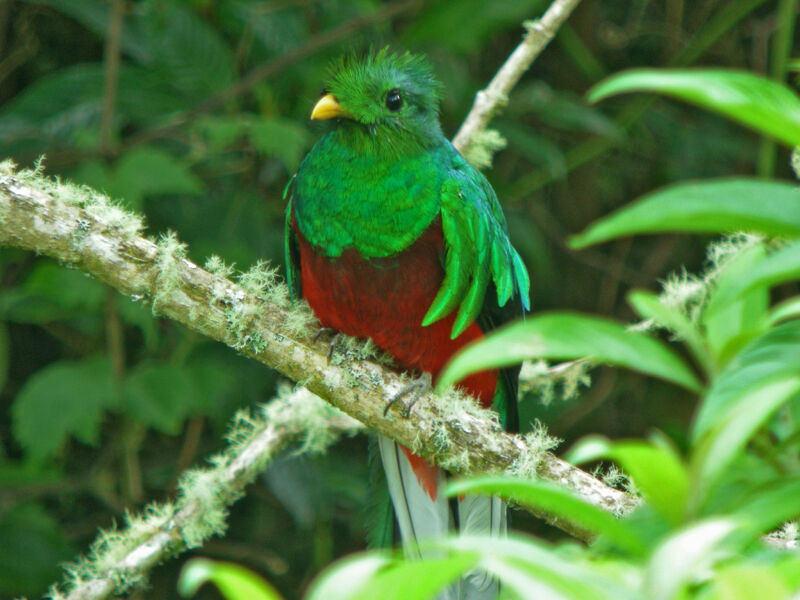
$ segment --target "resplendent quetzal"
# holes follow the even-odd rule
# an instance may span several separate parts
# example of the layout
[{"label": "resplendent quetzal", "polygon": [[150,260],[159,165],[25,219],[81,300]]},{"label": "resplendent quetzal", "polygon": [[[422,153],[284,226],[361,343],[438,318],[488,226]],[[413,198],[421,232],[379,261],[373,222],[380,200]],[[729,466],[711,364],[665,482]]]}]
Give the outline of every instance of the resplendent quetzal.
[{"label": "resplendent quetzal", "polygon": [[[315,145],[301,163],[292,186],[287,213],[286,243],[288,279],[295,293],[305,298],[323,325],[352,336],[370,338],[402,368],[437,375],[454,352],[507,319],[528,310],[529,278],[521,259],[509,241],[505,219],[495,193],[485,177],[467,163],[443,135],[438,119],[440,86],[426,60],[408,53],[394,54],[385,49],[360,60],[343,60],[333,69],[327,87],[313,109],[310,119],[336,119],[335,127]],[[460,532],[502,534],[506,527],[505,505],[496,498],[461,497],[454,515],[442,491],[445,473],[391,440],[380,437],[379,446],[393,506],[407,555],[420,556],[417,540],[446,534],[457,522]],[[518,370],[480,372],[461,381],[461,387],[498,412],[505,427],[513,432],[518,426],[516,395]],[[453,598],[494,598],[496,585],[487,575],[475,572],[445,593]]]}]

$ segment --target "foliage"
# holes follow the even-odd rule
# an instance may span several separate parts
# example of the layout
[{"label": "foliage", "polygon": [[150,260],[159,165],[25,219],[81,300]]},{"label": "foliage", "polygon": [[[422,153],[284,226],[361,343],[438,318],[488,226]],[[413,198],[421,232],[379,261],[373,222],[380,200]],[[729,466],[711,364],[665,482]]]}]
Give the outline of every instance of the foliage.
[{"label": "foliage", "polygon": [[[501,580],[508,596],[522,598],[751,598],[758,580],[758,593],[788,600],[800,587],[800,554],[763,546],[758,539],[800,515],[800,435],[800,319],[769,307],[769,290],[776,285],[800,281],[799,231],[785,225],[795,219],[800,193],[795,186],[763,182],[678,185],[625,208],[576,239],[582,245],[632,233],[671,230],[728,232],[744,227],[758,236],[729,239],[713,244],[710,254],[717,257],[715,267],[700,282],[703,298],[689,312],[666,293],[632,292],[628,300],[650,329],[664,329],[683,343],[708,386],[702,386],[684,361],[652,337],[594,317],[560,312],[542,315],[511,325],[464,350],[451,363],[439,384],[443,387],[484,368],[506,366],[524,359],[572,359],[585,356],[589,362],[625,366],[687,387],[700,396],[685,459],[663,433],[644,440],[611,441],[599,435],[582,438],[564,457],[575,464],[604,459],[615,461],[630,477],[643,502],[638,509],[620,520],[562,489],[521,478],[493,477],[450,483],[449,495],[490,494],[549,511],[594,533],[597,538],[590,550],[564,545],[548,547],[533,539],[511,537],[507,540],[459,538],[434,542],[443,552],[442,558],[408,562],[379,551],[344,560],[322,575],[308,596],[315,599],[322,589],[343,598],[380,597],[429,598],[472,568],[484,568]],[[733,212],[758,197],[761,221]],[[786,524],[782,537],[796,546],[797,524]],[[752,77],[751,90],[773,85]],[[348,593],[341,594],[340,581],[349,581]],[[691,212],[696,204],[704,203],[704,211]],[[656,89],[672,85],[669,76]],[[796,307],[800,295],[785,301]],[[604,234],[591,234],[605,225]],[[708,100],[718,107],[720,98]]]},{"label": "foliage", "polygon": [[[496,126],[508,143],[487,173],[504,204],[513,240],[534,275],[534,313],[564,309],[528,319],[523,327],[547,332],[549,344],[570,342],[567,354],[526,350],[525,357],[581,357],[580,339],[555,340],[560,324],[594,327],[593,362],[629,366],[683,385],[683,389],[618,370],[598,370],[591,390],[543,407],[529,391],[521,409],[524,424],[540,418],[569,443],[590,432],[612,438],[641,437],[653,426],[667,433],[653,442],[586,441],[582,454],[618,461],[632,477],[647,504],[622,523],[594,515],[577,500],[537,494],[601,536],[589,550],[525,537],[492,544],[479,540],[446,540],[439,565],[408,565],[394,554],[372,553],[335,566],[308,591],[317,598],[359,574],[367,594],[397,587],[422,569],[445,580],[478,563],[491,568],[514,590],[565,597],[666,597],[679,591],[716,598],[745,598],[754,589],[778,599],[796,588],[796,558],[751,543],[760,534],[795,516],[790,476],[797,470],[796,374],[797,240],[796,186],[748,178],[756,159],[752,133],[695,109],[636,97],[612,98],[599,109],[581,98],[605,73],[630,67],[685,66],[696,61],[742,71],[790,57],[757,53],[768,44],[749,43],[754,31],[792,3],[761,0],[715,0],[702,3],[669,3],[677,12],[652,2],[586,3],[513,94]],[[146,216],[152,236],[171,228],[190,243],[195,261],[215,254],[219,268],[245,271],[261,259],[281,263],[284,184],[319,133],[308,127],[307,116],[332,56],[387,43],[428,53],[447,89],[442,113],[445,130],[453,133],[473,100],[520,38],[520,22],[542,10],[544,2],[438,1],[385,5],[373,0],[322,2],[126,0],[113,105],[109,105],[106,53],[113,3],[102,0],[13,0],[0,13],[0,154],[27,165],[44,153],[49,171],[99,189]],[[238,408],[271,397],[276,383],[271,373],[156,316],[145,304],[116,297],[94,281],[42,258],[3,248],[0,261],[0,513],[0,562],[0,595],[42,593],[57,573],[54,567],[88,546],[96,531],[175,488],[179,472],[219,447],[222,428]],[[300,597],[312,577],[337,557],[363,547],[367,482],[364,440],[342,443],[319,458],[289,457],[269,469],[232,513],[226,537],[203,548],[204,554],[257,568],[286,597]],[[743,82],[746,102],[721,113],[795,144],[793,113],[759,105],[765,96],[797,103],[789,90],[759,96],[751,75],[717,76],[714,90],[732,95]],[[646,88],[704,103],[695,73],[658,71],[661,79],[628,73],[595,89],[599,95]],[[566,250],[565,236],[610,211],[611,215],[572,240],[583,245],[644,231],[760,231],[761,237],[734,237],[715,244],[705,260],[704,239],[649,236],[576,253]],[[662,295],[639,291],[626,295],[648,332],[626,334],[632,310],[621,300],[629,288],[645,285],[673,270]],[[155,572],[151,595],[173,595],[177,565]],[[518,527],[557,543],[556,533],[521,516]],[[614,213],[616,206],[649,190],[642,203]],[[637,460],[665,465],[656,474],[643,470]],[[625,361],[610,355],[629,340]],[[790,174],[783,149],[777,175]],[[659,335],[684,342],[676,352]],[[725,176],[700,183],[673,182]]]}]

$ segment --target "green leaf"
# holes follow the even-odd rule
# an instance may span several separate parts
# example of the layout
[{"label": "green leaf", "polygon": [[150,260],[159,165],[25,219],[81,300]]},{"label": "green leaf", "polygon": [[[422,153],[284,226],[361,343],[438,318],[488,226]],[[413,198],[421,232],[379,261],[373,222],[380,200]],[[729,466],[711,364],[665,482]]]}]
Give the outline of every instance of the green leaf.
[{"label": "green leaf", "polygon": [[800,321],[789,321],[770,330],[749,344],[730,362],[713,383],[696,416],[692,431],[692,439],[695,443],[713,428],[726,421],[735,413],[741,409],[740,405],[750,406],[754,404],[750,394],[776,380],[800,375],[800,363],[797,359],[800,354]]},{"label": "green leaf", "polygon": [[673,185],[651,193],[589,226],[585,231],[572,237],[569,244],[575,249],[633,234],[672,232],[696,232],[717,233],[741,231],[752,231],[774,236],[800,237],[800,191],[795,184],[744,178],[731,178]]},{"label": "green leaf", "polygon": [[800,296],[796,296],[786,300],[778,305],[774,306],[769,314],[767,322],[771,327],[782,321],[800,318]]},{"label": "green leaf", "polygon": [[608,78],[593,88],[588,95],[592,103],[616,94],[642,91],[659,93],[695,104],[718,113],[779,141],[791,147],[800,145],[800,99],[789,87],[763,77],[745,72],[714,69],[680,70],[641,69],[623,72]]},{"label": "green leaf", "polygon": [[184,2],[144,3],[147,37],[144,38],[149,46],[152,58],[157,67],[166,74],[172,87],[194,101],[222,91],[229,87],[235,77],[235,59],[229,47],[218,31],[212,27]]},{"label": "green leaf", "polygon": [[682,360],[660,341],[640,332],[629,331],[622,325],[602,318],[565,312],[554,312],[541,314],[510,325],[491,333],[483,340],[468,346],[454,357],[439,376],[437,390],[442,390],[472,373],[483,370],[507,366],[534,359],[569,360],[587,357],[591,362],[621,366],[666,380],[696,392],[702,391],[702,385],[692,371]]},{"label": "green leaf", "polygon": [[116,163],[109,193],[115,198],[125,198],[136,205],[142,197],[157,196],[168,194],[198,194],[204,190],[203,182],[192,173],[189,167],[167,152],[153,147],[138,147],[128,152]]},{"label": "green leaf", "polygon": [[207,397],[192,378],[190,369],[171,365],[145,364],[139,367],[125,379],[123,387],[123,410],[129,415],[145,424],[165,433],[174,435],[180,432],[184,420],[189,416],[207,411],[206,401]]},{"label": "green leaf", "polygon": [[760,536],[773,530],[782,524],[796,518],[800,513],[800,478],[794,477],[788,477],[758,488],[733,509],[730,515],[745,524],[748,536],[744,539],[743,543],[754,541]]},{"label": "green leaf", "polygon": [[376,573],[358,590],[354,590],[347,597],[353,600],[372,600],[378,598],[388,600],[428,600],[433,598],[449,584],[455,581],[467,571],[474,567],[478,559],[473,553],[463,553],[441,558],[429,558],[422,560],[409,560],[396,563],[385,568]]},{"label": "green leaf", "polygon": [[37,460],[49,458],[58,453],[69,435],[86,444],[95,444],[98,440],[100,426],[106,408],[113,407],[118,399],[109,361],[104,358],[91,358],[78,362],[62,361],[54,363],[38,371],[26,381],[12,405],[12,426],[15,437],[25,449],[28,457]]},{"label": "green leaf", "polygon": [[65,310],[95,312],[99,310],[105,301],[106,290],[105,286],[84,273],[74,269],[70,269],[49,260],[38,261],[23,287],[29,294],[38,296]]},{"label": "green leaf", "polygon": [[184,565],[177,584],[179,592],[182,596],[193,596],[204,583],[210,582],[217,586],[223,596],[228,600],[281,600],[282,598],[275,589],[255,573],[239,565],[227,562],[213,561],[198,558],[189,561]]},{"label": "green leaf", "polygon": [[563,488],[542,482],[497,476],[454,481],[448,484],[446,492],[449,497],[466,494],[479,495],[496,495],[525,506],[534,507],[550,512],[559,518],[568,521],[597,534],[603,535],[617,546],[635,555],[643,555],[647,547],[634,530],[608,512],[589,503]]},{"label": "green leaf", "polygon": [[560,554],[557,548],[550,548],[534,538],[511,534],[505,538],[461,535],[439,541],[436,545],[449,551],[473,553],[480,557],[480,566],[499,578],[502,586],[512,588],[520,598],[535,600],[542,598],[585,600],[632,600],[639,597],[624,580],[618,580],[597,565],[575,553]]},{"label": "green leaf", "polygon": [[714,576],[711,593],[707,597],[711,600],[751,600],[755,598],[768,598],[772,600],[788,600],[793,597],[791,590],[783,580],[779,571],[771,565],[751,564],[738,564],[723,568]]},{"label": "green leaf", "polygon": [[651,600],[669,600],[685,597],[678,595],[685,585],[693,582],[699,577],[705,577],[716,561],[729,554],[720,552],[738,525],[735,521],[727,519],[716,519],[697,522],[665,540],[654,552],[645,572],[644,596]]},{"label": "green leaf", "polygon": [[784,283],[800,279],[800,243],[794,243],[780,249],[757,261],[740,271],[723,287],[721,281],[704,311],[706,313],[715,311],[736,300],[743,295],[757,288],[767,288]]},{"label": "green leaf", "polygon": [[494,32],[506,27],[519,27],[519,23],[533,14],[545,3],[541,0],[499,0],[489,3],[478,0],[462,0],[458,2],[428,3],[404,31],[402,36],[403,44],[413,47],[424,47],[427,42],[432,42],[440,47],[450,49],[458,53],[475,52],[481,47],[483,41]]},{"label": "green leaf", "polygon": [[650,443],[636,440],[612,442],[600,436],[590,436],[580,440],[566,456],[566,460],[577,464],[602,458],[615,460],[632,479],[650,506],[672,524],[676,525],[684,521],[689,492],[689,480],[687,471],[681,459],[672,448],[665,444]]},{"label": "green leaf", "polygon": [[[690,466],[694,483],[693,491],[693,506],[699,506],[705,499],[706,494],[725,472],[753,435],[779,407],[797,397],[800,392],[800,375],[785,375],[775,378],[767,379],[755,388],[751,388],[738,395],[737,402],[722,415],[722,419],[701,438],[694,448]],[[800,345],[795,350],[800,354]]]},{"label": "green leaf", "polygon": [[650,291],[632,291],[627,298],[628,302],[643,319],[651,319],[657,324],[673,333],[679,339],[685,342],[691,350],[694,357],[702,366],[707,374],[713,373],[715,368],[714,359],[704,339],[700,333],[696,325],[677,309],[669,307],[662,303],[657,295]]},{"label": "green leaf", "polygon": [[285,166],[288,172],[292,173],[297,169],[304,152],[308,147],[310,140],[309,133],[305,127],[294,121],[288,119],[272,118],[255,120],[251,125],[249,135],[251,142],[260,153],[278,158]]},{"label": "green leaf", "polygon": [[[763,331],[765,321],[769,305],[769,292],[765,286],[753,286],[747,293],[729,295],[727,291],[760,267],[766,255],[765,246],[758,244],[742,251],[726,264],[716,284],[716,288],[703,312],[701,320],[705,327],[706,339],[717,358],[717,364],[723,365],[750,340]],[[727,301],[714,301],[718,294],[731,299]]]},{"label": "green leaf", "polygon": [[0,513],[0,590],[0,596],[7,598],[16,597],[24,594],[39,596],[49,583],[59,577],[62,563],[72,557],[75,551],[65,538],[61,524],[38,504],[21,503],[16,505],[8,505]]},{"label": "green leaf", "polygon": [[345,558],[338,561],[324,571],[314,580],[306,596],[306,600],[346,600],[363,588],[382,570],[388,567],[396,562],[388,551],[372,551]]}]

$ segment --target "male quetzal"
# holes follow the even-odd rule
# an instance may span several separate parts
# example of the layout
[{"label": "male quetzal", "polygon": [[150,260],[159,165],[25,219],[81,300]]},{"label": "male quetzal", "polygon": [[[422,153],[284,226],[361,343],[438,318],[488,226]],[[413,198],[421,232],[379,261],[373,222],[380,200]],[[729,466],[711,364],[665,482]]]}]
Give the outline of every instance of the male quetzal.
[{"label": "male quetzal", "polygon": [[[335,127],[315,145],[301,163],[292,187],[287,212],[286,242],[288,279],[295,293],[306,299],[322,325],[355,337],[370,338],[404,369],[429,373],[434,379],[455,352],[501,322],[528,310],[529,278],[521,259],[509,241],[505,219],[493,188],[483,176],[466,162],[443,135],[438,119],[440,86],[425,59],[409,54],[394,54],[385,49],[360,60],[345,60],[333,69],[329,83],[313,109],[310,119],[336,119]],[[506,527],[505,505],[497,499],[461,497],[454,515],[442,492],[443,472],[389,439],[380,438],[379,446],[397,521],[407,555],[421,555],[417,540],[446,534],[455,521],[462,532],[500,534]],[[472,375],[459,384],[486,406],[495,408],[507,430],[517,430],[516,370],[491,370]],[[463,598],[493,598],[497,587],[485,574],[473,573],[445,594]]]}]

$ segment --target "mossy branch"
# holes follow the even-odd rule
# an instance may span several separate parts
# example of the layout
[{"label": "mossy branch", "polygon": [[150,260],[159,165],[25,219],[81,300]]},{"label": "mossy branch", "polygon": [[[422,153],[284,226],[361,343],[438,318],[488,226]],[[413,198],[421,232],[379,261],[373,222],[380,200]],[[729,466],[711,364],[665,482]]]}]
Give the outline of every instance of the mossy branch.
[{"label": "mossy branch", "polygon": [[121,593],[140,582],[147,571],[168,557],[190,548],[198,547],[213,535],[223,533],[226,527],[228,507],[242,495],[245,487],[255,479],[269,461],[293,441],[303,440],[302,450],[322,452],[342,434],[354,434],[362,428],[361,424],[345,415],[306,390],[302,388],[294,391],[283,389],[277,398],[254,412],[242,411],[236,415],[228,435],[229,447],[210,458],[208,467],[192,469],[183,473],[178,482],[178,492],[176,501],[150,504],[141,515],[126,515],[125,528],[101,532],[85,557],[67,567],[67,577],[64,586],[51,588],[49,596],[55,600],[95,600]]},{"label": "mossy branch", "polygon": [[[443,467],[462,475],[512,470],[561,484],[595,504],[620,515],[636,505],[634,499],[552,455],[502,430],[492,412],[480,410],[473,400],[454,393],[420,398],[409,417],[403,416],[401,401],[384,416],[386,404],[408,381],[386,365],[367,360],[328,364],[326,341],[312,341],[316,330],[307,307],[291,307],[287,301],[285,286],[264,271],[258,285],[249,285],[258,295],[219,275],[208,272],[186,258],[186,247],[171,233],[157,243],[139,236],[143,222],[91,189],[49,180],[34,171],[7,173],[0,176],[0,244],[30,249],[82,270],[136,300],[149,301],[157,314],[173,319],[206,336],[219,341],[297,381],[328,402],[372,429],[404,444]],[[570,523],[558,522],[556,526],[585,538]],[[541,517],[552,521],[551,516],[542,512]]]},{"label": "mossy branch", "polygon": [[487,87],[477,93],[473,106],[453,140],[453,145],[473,164],[479,167],[485,167],[489,165],[494,152],[504,147],[505,142],[497,132],[486,129],[490,121],[508,102],[509,94],[524,73],[547,45],[581,0],[555,0],[540,19],[529,21],[524,24],[527,32],[523,39],[493,78]]}]

